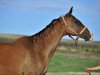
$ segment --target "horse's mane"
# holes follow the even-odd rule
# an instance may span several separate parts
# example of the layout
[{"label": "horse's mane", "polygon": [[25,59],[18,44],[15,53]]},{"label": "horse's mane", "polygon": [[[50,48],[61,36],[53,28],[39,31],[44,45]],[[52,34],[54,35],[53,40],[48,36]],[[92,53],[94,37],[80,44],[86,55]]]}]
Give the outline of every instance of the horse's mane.
[{"label": "horse's mane", "polygon": [[55,22],[59,20],[60,19],[53,19],[49,25],[48,25],[42,30],[34,35],[30,36],[31,37],[41,37],[41,34],[44,33],[45,29],[50,28],[48,27],[52,27],[52,26]]}]

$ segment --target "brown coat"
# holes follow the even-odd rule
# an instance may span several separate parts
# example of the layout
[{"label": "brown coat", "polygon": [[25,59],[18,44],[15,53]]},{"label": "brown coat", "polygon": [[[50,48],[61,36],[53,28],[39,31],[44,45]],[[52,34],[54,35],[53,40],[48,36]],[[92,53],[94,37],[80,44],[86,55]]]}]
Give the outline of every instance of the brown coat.
[{"label": "brown coat", "polygon": [[[63,20],[61,16],[59,19],[55,20],[52,21],[48,26],[38,33],[34,35],[30,36],[24,37],[19,38],[12,43],[0,43],[0,75],[45,75],[46,71],[47,71],[47,67],[50,59],[54,53],[58,44],[63,36],[66,35],[74,35],[78,36],[77,35],[68,29],[68,27],[72,29],[77,33],[85,26],[82,23],[73,16],[71,15],[72,11],[72,8],[69,13],[64,16],[65,20],[66,20],[67,26],[65,25]],[[79,36],[81,37],[85,36],[85,39],[90,37],[90,33],[88,29],[87,29]],[[76,23],[75,24],[74,20],[76,21],[76,20],[80,22]],[[89,37],[86,37],[87,36]]]}]

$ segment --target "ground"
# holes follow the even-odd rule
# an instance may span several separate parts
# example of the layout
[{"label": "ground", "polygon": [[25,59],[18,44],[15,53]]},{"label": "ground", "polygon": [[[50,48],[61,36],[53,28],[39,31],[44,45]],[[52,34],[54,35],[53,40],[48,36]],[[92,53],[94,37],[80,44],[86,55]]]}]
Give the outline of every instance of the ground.
[{"label": "ground", "polygon": [[[56,73],[48,73],[45,75],[89,75],[89,73],[83,72],[60,72]],[[91,72],[91,75],[100,75],[100,73]]]}]

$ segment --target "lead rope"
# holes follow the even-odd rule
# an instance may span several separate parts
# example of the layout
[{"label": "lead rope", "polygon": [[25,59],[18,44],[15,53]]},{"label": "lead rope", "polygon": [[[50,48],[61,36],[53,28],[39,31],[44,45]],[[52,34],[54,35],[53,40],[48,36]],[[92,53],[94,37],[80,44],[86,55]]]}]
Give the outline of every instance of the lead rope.
[{"label": "lead rope", "polygon": [[[81,55],[79,54],[78,45],[78,41],[79,37],[78,35],[76,39],[74,39],[71,35],[67,35],[75,41],[75,43],[76,49],[78,54]],[[87,73],[90,75],[92,75],[90,71]],[[84,66],[83,64],[82,67]],[[79,61],[80,61],[80,60],[79,59]]]},{"label": "lead rope", "polygon": [[[91,31],[91,41],[93,41],[93,33]],[[92,75],[90,71],[89,72],[88,71],[89,75]]]},{"label": "lead rope", "polygon": [[88,71],[89,75],[92,75],[90,71],[89,72]]},{"label": "lead rope", "polygon": [[[77,52],[79,55],[80,56],[79,52],[77,51],[79,51],[78,48],[78,39],[76,38],[77,41],[75,41],[75,44]],[[91,72],[89,70],[88,74],[91,75]],[[83,67],[85,65],[80,65]],[[79,59],[80,61],[80,58]]]}]

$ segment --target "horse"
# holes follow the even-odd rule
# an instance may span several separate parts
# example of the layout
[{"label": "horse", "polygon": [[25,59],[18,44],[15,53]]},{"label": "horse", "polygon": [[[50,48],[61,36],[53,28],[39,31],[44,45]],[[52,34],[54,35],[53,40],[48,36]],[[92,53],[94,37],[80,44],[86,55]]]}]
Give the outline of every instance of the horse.
[{"label": "horse", "polygon": [[37,33],[33,35],[29,36],[25,36],[21,37],[10,43],[0,43],[0,75],[45,75],[47,73],[48,65],[49,62],[51,58],[55,52],[58,44],[63,36],[67,35],[76,36],[77,36],[85,40],[85,41],[89,41],[91,37],[91,34],[88,28],[84,25],[76,18],[72,15],[73,7],[71,7],[68,13],[67,12],[64,16],[60,16],[59,18],[52,20],[50,24],[45,27],[44,29]]}]

